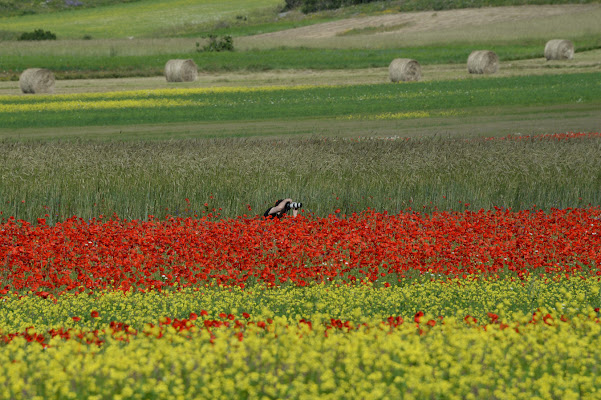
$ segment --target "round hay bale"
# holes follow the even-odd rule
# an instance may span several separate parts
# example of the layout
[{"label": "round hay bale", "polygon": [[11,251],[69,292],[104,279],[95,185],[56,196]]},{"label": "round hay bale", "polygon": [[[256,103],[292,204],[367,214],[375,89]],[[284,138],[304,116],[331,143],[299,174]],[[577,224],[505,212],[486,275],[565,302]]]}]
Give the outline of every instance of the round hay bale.
[{"label": "round hay bale", "polygon": [[421,67],[419,63],[415,60],[411,59],[397,58],[392,61],[389,66],[389,77],[392,82],[407,81],[416,81],[420,80],[421,76]]},{"label": "round hay bale", "polygon": [[37,68],[31,68],[25,70],[20,76],[19,83],[22,93],[40,94],[38,93],[54,93],[55,78],[53,72],[47,69]]},{"label": "round hay bale", "polygon": [[545,46],[544,53],[546,60],[560,60],[573,59],[574,55],[574,46],[572,42],[568,40],[557,39],[553,39],[548,41]]},{"label": "round hay bale", "polygon": [[499,67],[499,61],[498,56],[494,52],[486,50],[476,50],[471,53],[468,58],[467,64],[468,72],[471,74],[492,74],[497,72]]},{"label": "round hay bale", "polygon": [[166,63],[165,68],[165,77],[168,82],[187,82],[196,81],[198,74],[198,69],[196,63],[191,59],[171,59]]}]

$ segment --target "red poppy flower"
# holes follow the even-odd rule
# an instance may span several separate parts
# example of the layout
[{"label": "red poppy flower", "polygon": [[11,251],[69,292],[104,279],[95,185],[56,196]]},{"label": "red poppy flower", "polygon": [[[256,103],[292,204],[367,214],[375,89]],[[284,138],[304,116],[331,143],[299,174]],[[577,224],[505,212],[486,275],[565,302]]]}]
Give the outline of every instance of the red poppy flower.
[{"label": "red poppy flower", "polygon": [[424,315],[425,314],[421,311],[419,311],[415,314],[414,319],[415,323],[420,323],[421,319]]}]

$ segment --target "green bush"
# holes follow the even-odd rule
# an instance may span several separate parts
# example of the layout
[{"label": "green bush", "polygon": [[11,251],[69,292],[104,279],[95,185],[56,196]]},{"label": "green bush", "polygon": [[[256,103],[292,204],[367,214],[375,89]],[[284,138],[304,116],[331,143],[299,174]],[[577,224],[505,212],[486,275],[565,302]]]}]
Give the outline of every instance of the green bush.
[{"label": "green bush", "polygon": [[282,11],[287,11],[292,10],[298,8],[303,4],[303,0],[285,0],[285,5]]},{"label": "green bush", "polygon": [[228,35],[223,36],[219,37],[216,35],[208,35],[209,43],[201,48],[200,43],[196,42],[196,47],[198,52],[205,51],[210,52],[234,51],[234,47],[233,40],[232,36]]},{"label": "green bush", "polygon": [[31,32],[24,32],[19,38],[19,40],[25,41],[29,41],[38,40],[36,41],[45,40],[56,40],[56,37],[57,38],[55,34],[49,31],[45,31],[42,29],[36,29],[35,31]]}]

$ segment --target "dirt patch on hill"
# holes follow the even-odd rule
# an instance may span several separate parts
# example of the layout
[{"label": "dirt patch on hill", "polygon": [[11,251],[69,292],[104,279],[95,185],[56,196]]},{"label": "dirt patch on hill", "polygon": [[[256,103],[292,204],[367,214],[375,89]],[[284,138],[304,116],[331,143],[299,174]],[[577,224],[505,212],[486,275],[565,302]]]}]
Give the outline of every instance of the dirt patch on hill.
[{"label": "dirt patch on hill", "polygon": [[351,18],[281,31],[252,36],[253,40],[276,39],[280,40],[299,39],[320,39],[329,38],[346,34],[353,30],[358,31],[371,28],[380,28],[388,33],[392,31],[410,33],[463,28],[467,26],[480,26],[489,24],[565,15],[575,13],[580,13],[590,10],[599,8],[599,4],[573,5],[555,5],[525,6],[466,9],[439,11],[407,12],[382,15]]}]

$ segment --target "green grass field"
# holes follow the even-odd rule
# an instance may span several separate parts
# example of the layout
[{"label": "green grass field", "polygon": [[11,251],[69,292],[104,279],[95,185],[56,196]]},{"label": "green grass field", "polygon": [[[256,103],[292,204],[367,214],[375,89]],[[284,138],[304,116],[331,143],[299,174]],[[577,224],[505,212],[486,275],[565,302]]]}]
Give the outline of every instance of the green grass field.
[{"label": "green grass field", "polygon": [[41,27],[56,33],[59,38],[81,38],[87,34],[95,38],[124,38],[130,36],[140,36],[145,37],[162,35],[175,27],[184,27],[191,24],[201,24],[229,17],[233,17],[266,9],[275,10],[282,6],[282,2],[278,0],[236,0],[224,2],[217,0],[205,0],[201,2],[192,0],[173,0],[168,2],[159,0],[146,0],[127,3],[119,3],[102,7],[73,10],[63,12],[0,18],[0,24],[3,31],[21,32],[32,31]]},{"label": "green grass field", "polygon": [[178,89],[50,96],[0,96],[0,125],[6,128],[120,125],[179,122],[277,120],[333,118],[354,120],[371,119],[401,119],[437,116],[478,115],[480,107],[533,106],[600,103],[600,73],[478,79],[400,84],[276,87],[248,88]]},{"label": "green grass field", "polygon": [[305,202],[307,210],[323,216],[339,208],[345,213],[359,212],[369,207],[394,213],[410,207],[420,210],[463,209],[466,201],[474,208],[509,207],[516,209],[533,207],[573,207],[599,203],[599,137],[574,139],[568,143],[555,140],[485,141],[483,135],[497,136],[517,132],[553,133],[579,129],[598,132],[600,94],[600,73],[572,74],[471,79],[400,84],[313,86],[191,88],[40,96],[0,96],[0,136],[4,138],[0,190],[2,214],[30,220],[48,214],[51,222],[76,214],[85,218],[116,213],[123,218],[146,218],[149,214],[191,216],[216,211],[222,218],[261,213],[276,197],[291,196]]}]

